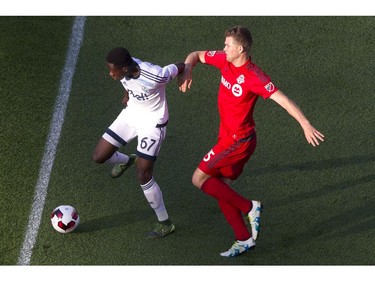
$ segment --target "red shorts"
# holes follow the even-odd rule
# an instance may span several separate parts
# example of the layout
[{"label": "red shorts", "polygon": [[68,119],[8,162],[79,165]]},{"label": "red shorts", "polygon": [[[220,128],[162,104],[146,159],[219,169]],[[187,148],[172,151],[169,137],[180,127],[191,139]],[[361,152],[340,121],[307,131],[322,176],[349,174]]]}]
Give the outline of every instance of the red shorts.
[{"label": "red shorts", "polygon": [[256,140],[256,132],[247,137],[239,140],[236,140],[231,137],[219,139],[218,143],[204,156],[198,167],[201,170],[205,173],[213,177],[224,177],[233,180],[237,179],[241,174],[245,165],[255,150],[257,141]]}]

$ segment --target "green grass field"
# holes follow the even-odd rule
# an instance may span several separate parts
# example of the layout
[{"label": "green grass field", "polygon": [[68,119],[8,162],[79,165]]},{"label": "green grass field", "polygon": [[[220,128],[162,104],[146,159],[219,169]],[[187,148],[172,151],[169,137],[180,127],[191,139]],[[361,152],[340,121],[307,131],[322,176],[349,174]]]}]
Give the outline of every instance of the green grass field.
[{"label": "green grass field", "polygon": [[[375,260],[375,147],[373,73],[375,68],[374,45],[375,17],[165,17],[111,17],[87,17],[85,33],[51,176],[41,224],[31,259],[31,265],[375,265]],[[168,132],[155,168],[155,178],[161,187],[168,211],[176,226],[175,234],[156,241],[146,239],[145,235],[153,226],[156,219],[136,181],[134,168],[116,181],[109,177],[110,166],[95,164],[90,157],[98,140],[121,110],[122,85],[109,77],[105,64],[105,56],[112,47],[125,46],[135,57],[161,65],[182,61],[192,50],[223,49],[224,30],[236,24],[248,25],[254,36],[253,60],[265,70],[282,90],[299,105],[313,125],[326,135],[326,141],[316,149],[308,145],[297,122],[272,101],[259,99],[255,114],[258,136],[258,147],[243,174],[232,186],[246,197],[262,200],[265,208],[262,217],[262,231],[255,250],[233,259],[220,258],[219,253],[230,247],[234,238],[215,201],[191,185],[191,176],[199,161],[216,141],[218,118],[216,108],[216,97],[220,76],[214,68],[202,65],[195,69],[192,90],[186,94],[179,93],[175,80],[167,88],[170,111]],[[0,111],[1,120],[0,141],[0,265],[17,265],[33,200],[34,192],[55,103],[74,17],[0,17],[1,34],[0,49]],[[81,224],[75,232],[63,236],[52,229],[49,213],[60,204],[74,205],[81,216]],[[121,151],[133,153],[136,145],[132,143]]]}]

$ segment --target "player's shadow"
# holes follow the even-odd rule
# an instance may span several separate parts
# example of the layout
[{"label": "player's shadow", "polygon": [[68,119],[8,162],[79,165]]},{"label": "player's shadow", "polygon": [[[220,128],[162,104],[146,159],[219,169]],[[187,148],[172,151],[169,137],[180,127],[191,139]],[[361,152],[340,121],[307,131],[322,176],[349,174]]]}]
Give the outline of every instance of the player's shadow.
[{"label": "player's shadow", "polygon": [[375,183],[375,174],[370,175],[350,180],[344,181],[334,184],[322,186],[322,187],[317,189],[305,192],[300,192],[295,194],[291,197],[270,201],[268,204],[274,207],[279,207],[284,206],[290,204],[294,204],[301,201],[327,196],[336,192],[342,192],[350,189],[359,188],[367,183]]},{"label": "player's shadow", "polygon": [[[283,248],[287,249],[296,245],[323,240],[332,240],[351,235],[373,233],[375,229],[375,201],[366,201],[358,207],[349,209],[343,206],[341,213],[333,215],[329,213],[329,205],[326,212],[321,209],[317,210],[317,215],[326,214],[321,216],[319,223],[314,223],[303,231],[280,236],[280,242]],[[278,199],[268,202],[267,206],[278,207],[283,207],[290,204],[291,208],[297,203],[303,201],[307,201],[343,193],[345,191],[350,191],[351,193],[360,193],[364,194],[368,191],[369,184],[375,183],[375,174],[364,175],[354,178],[350,175],[345,174],[348,179],[328,185],[312,190],[297,193],[287,198]],[[298,170],[303,171],[326,170],[330,169],[334,172],[341,168],[348,166],[358,166],[370,163],[375,161],[375,154],[368,155],[358,155],[350,157],[332,159],[316,162],[297,163],[278,168],[273,171],[265,169],[258,170],[257,173],[288,172]],[[348,201],[353,199],[348,194]],[[353,200],[358,200],[357,196]],[[373,245],[368,246],[373,248]]]},{"label": "player's shadow", "polygon": [[278,173],[297,171],[317,171],[322,170],[335,169],[347,166],[355,165],[364,164],[375,161],[375,153],[367,155],[355,155],[348,157],[343,157],[339,158],[329,159],[318,161],[313,161],[300,163],[280,164],[281,163],[271,165],[266,167],[254,168],[252,173],[256,176],[260,175]]},{"label": "player's shadow", "polygon": [[[347,210],[339,214],[321,221],[317,224],[313,225],[309,232],[313,232],[315,228],[323,233],[319,237],[319,239],[337,239],[337,237],[362,233],[363,232],[367,232],[375,229],[375,201],[373,201],[358,207]],[[374,245],[369,245],[370,247],[374,247]]]},{"label": "player's shadow", "polygon": [[[363,233],[369,233],[367,237],[362,243],[372,240],[373,235],[375,227],[375,200],[364,205],[346,210],[341,213],[331,217],[327,216],[323,217],[318,223],[314,223],[303,232],[297,232],[287,235],[282,235],[277,239],[281,240],[275,243],[286,249],[289,249],[296,245],[301,245],[315,241],[324,243],[328,240],[336,240],[341,237],[350,236],[354,236]],[[374,255],[368,258],[368,264],[374,264],[375,260]],[[264,252],[270,251],[268,248],[272,249],[272,245],[265,245]],[[373,242],[369,242],[367,247],[374,248]]]},{"label": "player's shadow", "polygon": [[[312,243],[327,243],[328,240],[332,240],[334,244],[340,237],[355,237],[356,234],[361,234],[362,232],[361,240],[356,240],[356,243],[360,243],[371,250],[374,246],[373,239],[373,235],[375,227],[375,201],[373,201],[358,207],[352,208],[334,216],[324,219],[324,216],[318,223],[312,224],[306,229],[304,231],[291,233],[288,235],[279,235],[276,241],[269,242],[269,241],[261,242],[264,244],[262,250],[266,254],[272,254],[276,245],[286,251],[287,251],[296,246]],[[375,257],[371,255],[364,260],[360,260],[362,265],[367,264],[372,266],[375,262]],[[340,265],[347,264],[347,261],[343,260],[342,261],[334,263]],[[344,244],[341,246],[345,249],[346,245]],[[328,264],[326,261],[321,264]],[[362,243],[369,243],[367,245]],[[334,265],[330,263],[329,265]]]},{"label": "player's shadow", "polygon": [[[338,169],[346,166],[366,164],[372,162],[375,164],[375,154],[368,155],[355,155],[350,157],[330,159],[314,162],[294,163],[280,166],[276,168],[268,168],[270,167],[255,169],[253,172],[255,176],[270,173],[283,173],[297,171],[306,171],[325,170],[331,169],[335,171]],[[325,185],[319,188],[312,190],[295,194],[291,197],[273,200],[268,202],[268,205],[272,205],[274,207],[284,206],[289,204],[293,204],[297,202],[326,196],[333,193],[360,187],[367,183],[375,182],[375,174],[371,174],[369,175],[360,177],[353,179],[345,180],[329,185]]]},{"label": "player's shadow", "polygon": [[79,233],[80,232],[95,232],[107,229],[113,228],[117,228],[121,227],[125,225],[130,225],[138,222],[146,218],[145,210],[131,210],[131,211],[114,214],[101,217],[81,222],[79,226],[75,232]]}]

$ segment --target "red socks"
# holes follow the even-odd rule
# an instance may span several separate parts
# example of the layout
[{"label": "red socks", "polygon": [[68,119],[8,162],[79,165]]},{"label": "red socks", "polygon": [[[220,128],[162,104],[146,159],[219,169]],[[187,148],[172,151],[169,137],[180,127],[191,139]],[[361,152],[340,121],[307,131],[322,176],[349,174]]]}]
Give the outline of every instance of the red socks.
[{"label": "red socks", "polygon": [[217,178],[211,177],[205,181],[202,185],[201,190],[207,194],[217,199],[217,200],[226,202],[230,204],[240,210],[243,214],[247,214],[251,210],[252,206],[252,202],[243,197],[236,192],[232,189],[225,183]]},{"label": "red socks", "polygon": [[202,184],[201,190],[207,194],[217,199],[220,208],[227,221],[231,226],[235,234],[236,240],[240,240],[243,241],[249,239],[251,236],[250,232],[249,232],[242,216],[242,213],[247,214],[251,210],[252,206],[252,202],[246,199],[237,193],[232,189],[228,185],[222,181],[216,178],[211,177]]}]

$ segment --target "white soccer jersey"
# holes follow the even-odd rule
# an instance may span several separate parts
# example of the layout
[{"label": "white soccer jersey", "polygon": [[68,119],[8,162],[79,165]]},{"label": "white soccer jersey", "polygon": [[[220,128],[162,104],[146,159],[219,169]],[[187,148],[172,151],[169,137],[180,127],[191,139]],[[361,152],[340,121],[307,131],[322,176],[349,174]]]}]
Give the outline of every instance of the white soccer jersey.
[{"label": "white soccer jersey", "polygon": [[140,66],[140,76],[136,79],[130,79],[124,78],[120,81],[129,94],[129,98],[127,110],[130,111],[139,117],[143,116],[146,121],[147,118],[147,123],[152,121],[148,119],[152,116],[152,117],[157,124],[162,124],[168,121],[169,115],[166,97],[166,84],[178,75],[178,69],[175,64],[171,64],[164,67],[161,67],[148,62],[143,62],[136,58],[132,59]]}]

